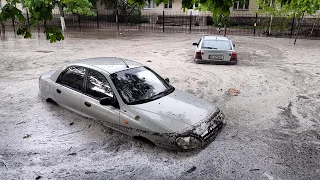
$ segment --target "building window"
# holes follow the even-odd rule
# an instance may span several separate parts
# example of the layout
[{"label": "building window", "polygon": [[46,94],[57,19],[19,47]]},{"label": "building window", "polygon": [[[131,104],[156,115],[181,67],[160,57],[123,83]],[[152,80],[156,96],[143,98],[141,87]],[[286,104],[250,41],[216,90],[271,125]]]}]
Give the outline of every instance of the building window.
[{"label": "building window", "polygon": [[249,8],[249,0],[237,0],[239,1],[234,1],[233,10],[248,10]]},{"label": "building window", "polygon": [[144,9],[150,9],[155,8],[155,1],[153,0],[146,0],[146,5],[145,3]]},{"label": "building window", "polygon": [[169,1],[168,4],[164,4],[164,8],[172,8],[172,1]]}]

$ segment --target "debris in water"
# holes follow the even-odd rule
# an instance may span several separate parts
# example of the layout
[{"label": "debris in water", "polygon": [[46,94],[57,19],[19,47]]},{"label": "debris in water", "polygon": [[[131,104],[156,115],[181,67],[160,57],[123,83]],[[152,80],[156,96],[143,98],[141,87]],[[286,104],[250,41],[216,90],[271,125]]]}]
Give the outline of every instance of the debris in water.
[{"label": "debris in water", "polygon": [[5,162],[2,162],[0,161],[4,166],[8,171],[7,164],[6,166]]},{"label": "debris in water", "polygon": [[37,180],[42,178],[43,177],[38,175],[35,179]]},{"label": "debris in water", "polygon": [[309,97],[301,95],[298,95],[297,98],[300,99],[311,99]]},{"label": "debris in water", "polygon": [[135,120],[139,121],[140,117],[141,116],[135,116]]},{"label": "debris in water", "polygon": [[19,125],[27,122],[24,121],[21,122],[16,124],[17,125]]},{"label": "debris in water", "polygon": [[68,156],[73,156],[78,154],[76,153],[72,153],[68,154]]},{"label": "debris in water", "polygon": [[69,126],[71,126],[75,123],[73,122],[69,124],[71,125]]},{"label": "debris in water", "polygon": [[261,170],[257,168],[255,169],[251,169],[248,171],[257,171]]},{"label": "debris in water", "polygon": [[196,170],[196,167],[194,166],[185,172],[190,173],[191,173]]},{"label": "debris in water", "polygon": [[228,88],[227,94],[231,96],[238,96],[239,93],[240,95],[240,90],[239,90],[235,88],[230,88],[229,90]]},{"label": "debris in water", "polygon": [[96,171],[86,171],[85,174],[87,174],[98,173]]},{"label": "debris in water", "polygon": [[23,137],[25,139],[30,137],[32,135],[28,134]]},{"label": "debris in water", "polygon": [[39,50],[34,52],[40,52],[45,53],[54,52],[52,51],[43,50]]}]

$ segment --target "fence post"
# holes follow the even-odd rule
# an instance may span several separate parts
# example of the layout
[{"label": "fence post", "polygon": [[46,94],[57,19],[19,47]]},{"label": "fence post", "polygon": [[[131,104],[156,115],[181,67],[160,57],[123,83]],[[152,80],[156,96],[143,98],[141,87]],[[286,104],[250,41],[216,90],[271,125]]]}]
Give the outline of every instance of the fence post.
[{"label": "fence post", "polygon": [[80,14],[78,14],[78,26],[81,30],[81,25]]},{"label": "fence post", "polygon": [[30,24],[29,17],[28,8],[26,8],[26,12],[28,25]]},{"label": "fence post", "polygon": [[291,26],[290,38],[292,38],[294,27],[295,17],[294,15]]},{"label": "fence post", "polygon": [[14,32],[14,35],[16,39],[16,31],[15,26],[14,19],[12,19],[12,24]]},{"label": "fence post", "polygon": [[40,38],[40,27],[39,22],[37,22],[37,26],[38,34],[38,38]]},{"label": "fence post", "polygon": [[116,13],[116,19],[117,31],[119,31],[119,21],[118,17],[119,13],[117,8]]},{"label": "fence post", "polygon": [[163,30],[162,30],[164,33],[164,29],[166,28],[164,28],[165,24],[165,19],[164,21],[165,17],[164,18],[165,14],[163,10],[163,15],[162,20]]},{"label": "fence post", "polygon": [[256,35],[256,31],[257,21],[258,16],[256,12],[256,14],[254,26],[254,35]]},{"label": "fence post", "polygon": [[224,34],[225,38],[227,34],[227,27],[226,20],[226,16],[224,16]]},{"label": "fence post", "polygon": [[3,21],[2,20],[0,21],[1,25],[1,30],[0,28],[1,34],[0,32],[1,36],[2,34],[1,39],[3,35],[3,39],[5,36],[5,26]]},{"label": "fence post", "polygon": [[140,28],[142,20],[141,11],[139,14],[138,27],[138,31],[140,31]]},{"label": "fence post", "polygon": [[97,10],[97,15],[96,13],[97,17],[97,28],[99,28],[99,17],[98,8]]},{"label": "fence post", "polygon": [[192,11],[190,11],[190,18],[189,31],[191,34],[192,24]]}]

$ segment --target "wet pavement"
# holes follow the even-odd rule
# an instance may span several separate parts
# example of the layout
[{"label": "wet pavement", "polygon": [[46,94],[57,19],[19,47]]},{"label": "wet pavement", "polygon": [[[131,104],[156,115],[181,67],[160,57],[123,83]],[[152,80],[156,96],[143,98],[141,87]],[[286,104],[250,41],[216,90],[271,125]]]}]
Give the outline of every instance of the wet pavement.
[{"label": "wet pavement", "polygon": [[[256,37],[231,37],[235,43],[240,63],[236,65],[195,64],[191,60],[195,49],[191,43],[199,41],[200,35],[182,34],[141,34],[125,32],[120,33],[106,32],[79,33],[65,36],[67,40],[53,44],[41,39],[25,39],[8,37],[6,41],[0,41],[0,179],[35,179],[40,177],[44,179],[271,179],[319,179],[320,173],[320,57],[320,41],[298,40],[297,45],[292,45],[294,40]],[[78,59],[103,56],[128,58],[142,63],[152,68],[161,75],[170,79],[171,84],[177,88],[191,93],[217,104],[225,112],[227,124],[215,141],[201,151],[193,152],[174,152],[161,149],[150,144],[138,141],[103,126],[101,122],[85,118],[67,110],[46,102],[38,97],[38,78],[43,72],[58,68],[67,63]],[[226,92],[231,88],[236,88],[241,92],[235,97]]]}]

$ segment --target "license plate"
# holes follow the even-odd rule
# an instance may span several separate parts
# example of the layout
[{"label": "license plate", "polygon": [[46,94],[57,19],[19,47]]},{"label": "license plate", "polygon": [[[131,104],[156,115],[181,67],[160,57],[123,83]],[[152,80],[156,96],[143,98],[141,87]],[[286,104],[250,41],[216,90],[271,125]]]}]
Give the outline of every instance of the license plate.
[{"label": "license plate", "polygon": [[223,55],[209,55],[209,59],[219,60],[223,60]]}]

